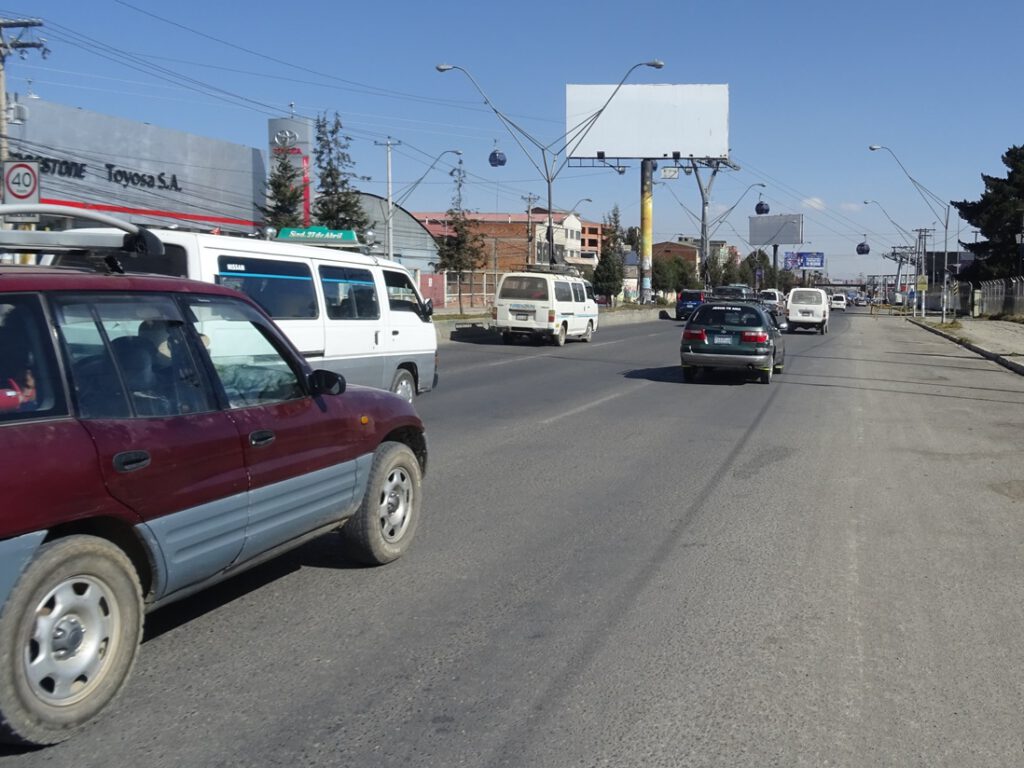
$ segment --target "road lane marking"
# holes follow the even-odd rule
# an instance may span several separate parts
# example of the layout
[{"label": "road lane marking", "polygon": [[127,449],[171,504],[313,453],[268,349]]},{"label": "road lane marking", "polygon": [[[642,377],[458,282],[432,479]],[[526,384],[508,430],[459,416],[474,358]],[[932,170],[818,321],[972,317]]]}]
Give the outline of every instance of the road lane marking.
[{"label": "road lane marking", "polygon": [[651,383],[650,381],[644,381],[633,387],[627,391],[618,392],[590,402],[576,408],[559,414],[540,421],[539,423],[545,426],[564,418],[576,415],[604,403],[622,396],[632,394],[637,390]]}]

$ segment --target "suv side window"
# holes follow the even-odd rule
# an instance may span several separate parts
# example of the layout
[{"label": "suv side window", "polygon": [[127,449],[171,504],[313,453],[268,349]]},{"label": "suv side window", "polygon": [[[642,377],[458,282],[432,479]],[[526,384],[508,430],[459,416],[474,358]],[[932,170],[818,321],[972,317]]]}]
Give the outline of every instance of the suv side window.
[{"label": "suv side window", "polygon": [[35,418],[67,415],[64,389],[60,382],[56,360],[42,307],[38,296],[22,295],[0,296],[0,423]]},{"label": "suv side window", "polygon": [[121,294],[99,296],[65,295],[54,301],[54,311],[64,353],[69,363],[80,415],[84,418],[111,418],[171,416],[216,410],[215,398],[198,365],[194,340],[190,341],[179,307],[171,297],[155,295],[135,296]]},{"label": "suv side window", "polygon": [[297,319],[318,317],[318,309],[313,280],[309,267],[303,263],[284,260],[229,256],[219,256],[216,282],[246,293],[253,299],[274,319]]},{"label": "suv side window", "polygon": [[243,303],[228,299],[195,297],[188,300],[192,321],[201,338],[230,408],[242,408],[280,402],[305,397],[305,391],[298,374],[287,357],[275,346],[273,333],[257,312]]}]

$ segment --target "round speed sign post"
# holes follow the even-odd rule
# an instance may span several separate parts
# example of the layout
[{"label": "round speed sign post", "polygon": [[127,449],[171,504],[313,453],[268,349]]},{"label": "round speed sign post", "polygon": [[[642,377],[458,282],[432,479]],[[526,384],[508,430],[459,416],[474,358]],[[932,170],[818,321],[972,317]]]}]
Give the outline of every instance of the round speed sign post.
[{"label": "round speed sign post", "polygon": [[[4,161],[3,166],[3,202],[7,204],[38,204],[40,199],[39,188],[39,164],[35,161]],[[38,216],[31,214],[18,214],[5,217],[8,222],[38,222]]]}]

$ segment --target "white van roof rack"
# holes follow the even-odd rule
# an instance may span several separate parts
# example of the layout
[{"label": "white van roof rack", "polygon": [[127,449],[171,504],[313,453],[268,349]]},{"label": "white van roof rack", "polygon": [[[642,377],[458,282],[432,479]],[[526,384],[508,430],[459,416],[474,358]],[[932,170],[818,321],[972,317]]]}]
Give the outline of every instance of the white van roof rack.
[{"label": "white van roof rack", "polygon": [[559,274],[570,276],[580,276],[579,270],[574,266],[559,264],[543,265],[545,264],[528,264],[525,271],[533,272]]}]

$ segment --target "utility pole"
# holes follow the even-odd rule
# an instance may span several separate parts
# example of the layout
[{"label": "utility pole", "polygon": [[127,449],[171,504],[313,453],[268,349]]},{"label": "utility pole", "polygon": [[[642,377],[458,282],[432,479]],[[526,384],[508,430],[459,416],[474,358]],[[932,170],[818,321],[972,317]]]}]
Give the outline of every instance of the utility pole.
[{"label": "utility pole", "polygon": [[386,255],[389,260],[394,260],[393,247],[393,210],[392,187],[392,146],[401,145],[402,142],[394,140],[388,136],[385,142],[373,142],[379,146],[386,146],[387,211],[386,222]]},{"label": "utility pole", "polygon": [[[44,26],[41,19],[8,19],[0,18],[0,161],[5,161],[9,158],[6,92],[6,60],[9,55],[16,52],[23,58],[27,49],[39,49],[45,59],[50,51],[46,48],[44,38],[36,41],[23,41],[22,36],[28,28]],[[11,41],[7,39],[6,30],[18,30]]]},{"label": "utility pole", "polygon": [[525,196],[520,196],[527,204],[527,215],[528,219],[527,228],[527,247],[526,264],[535,263],[536,259],[533,256],[533,251],[534,233],[532,225],[532,209],[535,203],[539,200],[539,196],[529,193]]}]

